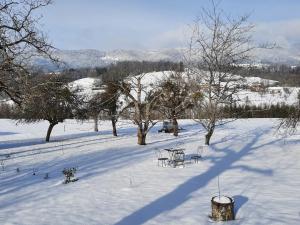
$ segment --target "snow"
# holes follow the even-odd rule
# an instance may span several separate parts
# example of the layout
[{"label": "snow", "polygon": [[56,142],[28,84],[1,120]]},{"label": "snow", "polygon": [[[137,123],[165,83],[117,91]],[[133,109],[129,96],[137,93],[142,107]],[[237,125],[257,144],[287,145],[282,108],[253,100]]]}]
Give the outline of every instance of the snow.
[{"label": "snow", "polygon": [[224,196],[218,196],[216,197],[215,198],[214,196],[213,201],[218,203],[225,204],[231,203],[231,201],[228,197]]},{"label": "snow", "polygon": [[249,90],[244,90],[240,91],[237,95],[240,100],[241,100],[241,104],[255,105],[257,106],[265,104],[268,105],[284,104],[288,105],[292,105],[296,103],[297,101],[298,93],[300,89],[299,87],[271,87],[267,88],[265,93],[255,92],[253,92]]},{"label": "snow", "polygon": [[[263,84],[267,86],[265,93],[252,91],[249,88],[241,90],[234,97],[239,100],[239,104],[244,105],[242,104],[255,105],[257,106],[266,104],[267,105],[272,105],[283,104],[292,105],[297,102],[298,93],[300,90],[300,88],[296,87],[273,87],[278,84],[278,81],[272,80],[263,79],[258,77],[247,77],[243,78],[238,75],[233,75],[233,78],[238,81],[232,81],[240,84],[241,83],[249,87],[252,85]],[[141,81],[143,86],[144,91],[142,93],[142,100],[144,100],[146,96],[146,92],[148,92],[160,82],[165,79],[169,77],[172,73],[172,71],[161,71],[159,72],[152,72],[140,75],[136,77],[143,76]],[[95,89],[95,82],[100,80],[96,78],[83,78],[70,83],[70,86],[74,87],[78,87],[82,90],[81,93],[89,97],[93,96],[93,95],[102,91],[101,89]],[[132,90],[131,93],[136,98],[136,90]],[[120,101],[124,102],[126,98],[122,97]],[[182,75],[186,78],[187,76],[186,71]],[[129,82],[135,82],[135,80],[131,81],[129,77]]]},{"label": "snow", "polygon": [[251,67],[249,68],[267,68],[271,65],[270,64],[260,63],[249,63],[251,64],[247,63],[243,63],[241,64],[237,64],[238,66],[247,68]]},{"label": "snow", "polygon": [[118,57],[114,57],[106,55],[107,56],[102,57],[101,59],[104,61],[110,61],[115,62],[119,61],[119,58]]},{"label": "snow", "polygon": [[[238,75],[232,75],[233,80],[231,84],[243,84],[249,87],[239,91],[234,97],[239,100],[237,104],[245,105],[243,104],[254,105],[258,106],[266,104],[267,105],[274,105],[281,104],[292,105],[297,102],[298,93],[300,90],[300,88],[296,87],[277,87],[278,81],[273,80],[263,79],[259,77],[246,77],[244,78]],[[172,71],[162,71],[158,72],[152,72],[144,74],[141,81],[145,91],[149,91],[158,83],[167,78],[172,74]],[[263,84],[268,87],[265,89],[265,93],[262,92],[252,91],[248,88],[253,85],[257,85],[259,84]],[[182,73],[182,77],[187,77],[186,71]],[[134,96],[137,94],[134,90],[130,93]],[[142,92],[142,99],[145,99],[145,92]]]},{"label": "snow", "polygon": [[94,82],[99,79],[91,78],[87,77],[89,78],[83,78],[75,81],[70,84],[74,84],[72,85],[76,86],[83,89],[92,89],[94,86]]},{"label": "snow", "polygon": [[[144,74],[141,81],[143,85],[144,86],[148,87],[156,84],[168,78],[172,73],[172,71],[163,71],[161,72],[152,72]],[[138,77],[142,75],[137,76]]]},{"label": "snow", "polygon": [[12,100],[4,99],[2,100],[0,100],[0,104],[6,104],[11,106],[15,104]]},{"label": "snow", "polygon": [[274,80],[259,78],[261,77],[245,77],[244,79],[246,84],[250,85],[257,84],[264,84],[266,86],[273,86],[278,84],[279,82]]},{"label": "snow", "polygon": [[[71,120],[54,127],[52,143],[45,143],[44,138],[48,123],[24,124],[15,125],[12,120],[0,120],[0,157],[5,166],[3,171],[0,165],[0,224],[7,225],[33,224],[46,225],[51,224],[96,225],[177,224],[210,224],[208,216],[211,212],[210,197],[218,195],[218,175],[220,183],[221,195],[231,196],[235,199],[236,215],[237,220],[226,224],[298,224],[300,219],[299,200],[300,170],[299,138],[286,138],[275,134],[277,119],[247,119],[235,121],[217,129],[208,148],[203,154],[203,158],[199,163],[187,162],[185,168],[158,167],[154,152],[155,148],[163,149],[181,142],[187,157],[195,153],[198,146],[204,144],[204,130],[192,120],[180,120],[180,126],[186,129],[176,138],[170,134],[156,133],[162,123],[155,126],[148,135],[146,146],[137,146],[136,127],[128,121],[121,121],[118,125],[119,137],[112,137],[110,121],[102,121],[99,133],[91,132],[93,128],[92,121],[81,123]],[[76,166],[78,182],[63,185],[62,169]],[[44,179],[46,173],[50,174],[48,179]],[[36,176],[32,175],[35,170]]]},{"label": "snow", "polygon": [[98,78],[92,78],[89,77],[80,79],[74,81],[69,84],[71,88],[79,88],[81,94],[89,98],[98,93],[102,91],[98,89],[100,88],[96,88],[96,83],[102,81]]},{"label": "snow", "polygon": [[[161,82],[173,73],[170,71],[163,71],[159,72],[153,72],[141,74],[136,76],[126,78],[126,82],[127,82],[132,85],[132,88],[130,93],[135,99],[139,98],[137,96],[138,90],[137,79],[141,79],[142,92],[141,93],[141,100],[142,102],[146,101],[146,98],[150,92],[154,88]],[[121,103],[122,102],[127,102],[125,101],[131,102],[131,99],[127,98],[124,94],[120,98]],[[123,106],[126,107],[126,104]]]},{"label": "snow", "polygon": [[95,84],[101,80],[97,78],[92,78],[86,77],[88,78],[84,78],[77,80],[76,80],[70,83],[70,86],[81,89],[83,91],[81,92],[85,92],[89,93],[94,91],[93,90],[95,89]]}]

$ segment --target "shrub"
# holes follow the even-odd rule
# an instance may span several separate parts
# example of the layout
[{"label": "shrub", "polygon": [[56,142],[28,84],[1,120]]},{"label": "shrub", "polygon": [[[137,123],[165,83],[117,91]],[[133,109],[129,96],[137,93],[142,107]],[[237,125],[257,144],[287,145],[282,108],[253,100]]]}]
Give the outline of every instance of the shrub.
[{"label": "shrub", "polygon": [[[74,168],[63,168],[65,169],[61,172],[64,174],[65,178],[65,179],[64,183],[66,184],[72,182],[74,182],[78,180],[78,178],[74,178],[75,176],[75,172],[76,174],[77,169],[73,167]],[[75,179],[72,179],[73,178]]]}]

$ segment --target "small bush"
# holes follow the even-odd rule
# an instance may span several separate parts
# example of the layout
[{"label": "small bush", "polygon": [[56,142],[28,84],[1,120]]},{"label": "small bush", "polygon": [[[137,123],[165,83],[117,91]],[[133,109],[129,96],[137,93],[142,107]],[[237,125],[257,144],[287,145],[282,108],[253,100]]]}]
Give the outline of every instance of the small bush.
[{"label": "small bush", "polygon": [[46,173],[44,177],[44,179],[48,179],[49,177],[49,173]]},{"label": "small bush", "polygon": [[76,168],[72,167],[74,168],[63,168],[65,169],[61,172],[64,174],[65,178],[65,179],[64,183],[66,184],[72,182],[74,182],[78,180],[77,178],[73,179],[71,179],[75,177],[76,170],[77,172]]}]

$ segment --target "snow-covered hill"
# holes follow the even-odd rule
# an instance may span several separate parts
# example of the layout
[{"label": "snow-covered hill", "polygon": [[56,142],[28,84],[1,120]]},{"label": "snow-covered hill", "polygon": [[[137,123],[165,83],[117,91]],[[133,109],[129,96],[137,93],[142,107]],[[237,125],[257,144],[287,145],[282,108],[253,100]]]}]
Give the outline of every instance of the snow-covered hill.
[{"label": "snow-covered hill", "polygon": [[[264,79],[257,77],[244,77],[240,82],[245,85],[245,89],[241,90],[235,97],[240,100],[239,104],[255,105],[257,106],[266,104],[267,105],[286,104],[291,105],[297,102],[298,93],[300,90],[300,88],[294,87],[279,87],[277,81]],[[141,79],[142,84],[145,88],[145,90],[150,89],[157,84],[172,74],[172,71],[164,71],[160,72],[153,72],[144,74],[142,80]],[[94,87],[95,84],[98,80],[94,78],[85,78],[83,79],[77,80],[71,83],[72,86],[82,88],[82,93],[91,96],[100,91]],[[268,88],[260,89],[258,86],[262,84]],[[144,98],[146,94],[142,93],[142,98]],[[241,79],[240,75],[235,77]],[[131,94],[136,94],[133,90]],[[185,76],[185,74],[182,75]]]},{"label": "snow-covered hill", "polygon": [[[240,100],[239,104],[257,105],[256,106],[267,104],[266,105],[286,104],[291,105],[297,102],[298,94],[300,90],[300,87],[279,87],[277,81],[264,79],[257,77],[244,77],[241,82],[245,85],[245,89],[241,90],[235,97]],[[97,93],[104,91],[100,88],[94,85],[101,83],[101,80],[97,78],[83,78],[70,83],[70,87],[80,89],[81,94],[85,95],[88,99]],[[163,71],[159,72],[153,72],[147,73],[143,75],[142,84],[146,89],[150,89],[157,84],[172,74],[172,71]],[[263,90],[254,90],[261,84],[269,86]],[[13,104],[13,101],[3,100],[0,102],[6,103]],[[142,96],[144,99],[145,95],[143,92]],[[240,78],[240,75],[235,77]],[[134,90],[132,93],[135,94]],[[121,100],[124,101],[124,99]]]},{"label": "snow-covered hill", "polygon": [[282,105],[282,104],[291,105],[297,103],[298,99],[297,99],[300,88],[290,87],[269,87],[263,92],[256,92],[248,90],[243,90],[238,93],[238,96],[241,101],[240,102],[241,104],[254,105],[258,106],[263,105],[267,105],[267,106],[279,104]]},{"label": "snow-covered hill", "polygon": [[95,95],[100,93],[104,91],[103,90],[100,86],[101,84],[101,79],[97,78],[93,78],[87,77],[88,78],[84,78],[73,81],[74,82],[69,83],[69,87],[72,89],[80,91],[77,94],[84,99],[85,102],[87,102],[91,100]]}]

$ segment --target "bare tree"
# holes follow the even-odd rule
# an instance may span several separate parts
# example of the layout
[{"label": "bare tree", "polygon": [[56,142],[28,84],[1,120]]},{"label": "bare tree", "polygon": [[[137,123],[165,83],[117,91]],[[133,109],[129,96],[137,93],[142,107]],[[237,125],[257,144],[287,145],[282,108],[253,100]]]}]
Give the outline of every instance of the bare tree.
[{"label": "bare tree", "polygon": [[285,133],[290,135],[295,133],[296,132],[299,125],[300,119],[300,92],[299,90],[297,97],[297,102],[292,105],[294,106],[289,108],[289,111],[285,118],[280,119],[279,125],[278,127],[278,131],[283,130],[285,131]]},{"label": "bare tree", "polygon": [[104,81],[106,82],[97,85],[102,87],[102,91],[95,94],[89,99],[84,110],[81,114],[81,118],[78,118],[83,120],[93,118],[94,122],[94,131],[98,133],[98,128],[99,116],[103,116],[111,120],[112,126],[112,132],[114,136],[117,136],[117,130],[116,125],[119,118],[122,112],[120,108],[122,104],[119,100],[121,94],[120,81]]},{"label": "bare tree", "polygon": [[[77,92],[78,98],[79,99],[80,99],[82,104],[76,108],[75,115],[74,115],[76,119],[82,121],[92,119],[94,120],[94,131],[97,132],[99,131],[98,127],[99,121],[99,117],[100,113],[104,110],[103,104],[103,100],[101,94],[101,92],[93,90],[90,94],[90,92],[85,92],[83,88],[77,85],[72,84],[71,87],[72,91],[73,91]],[[94,81],[94,85],[99,83],[97,82],[99,81]],[[65,77],[64,73],[62,76]]]},{"label": "bare tree", "polygon": [[122,107],[122,102],[120,101],[121,89],[120,87],[121,81],[115,80],[110,80],[112,81],[108,81],[104,82],[104,92],[100,94],[103,101],[102,103],[103,107],[103,112],[108,116],[111,121],[112,127],[112,132],[114,136],[117,136],[117,130],[116,125],[120,115],[122,114],[121,105]]},{"label": "bare tree", "polygon": [[178,71],[171,71],[166,74],[165,79],[160,82],[158,91],[161,93],[159,98],[158,105],[158,110],[168,119],[172,120],[173,126],[173,130],[174,136],[178,136],[178,123],[177,119],[185,113],[187,108],[188,109],[192,107],[191,95],[190,90],[190,86],[183,75],[183,73]]},{"label": "bare tree", "polygon": [[[113,64],[106,68],[102,75],[101,80],[95,83],[95,87],[101,89],[101,92],[97,94],[99,96],[95,96],[97,99],[91,106],[94,110],[91,111],[97,111],[97,121],[99,114],[105,118],[111,119],[112,129],[113,136],[117,136],[117,128],[116,124],[122,112],[122,101],[120,100],[121,92],[121,85],[123,81],[124,77],[128,75],[130,67],[133,67],[132,62],[118,62],[120,63]],[[96,118],[95,120],[95,126],[96,124]]]},{"label": "bare tree", "polygon": [[142,83],[144,76],[145,78],[146,72],[136,76],[132,76],[126,79],[121,85],[122,92],[125,94],[127,105],[125,108],[128,109],[129,117],[138,128],[137,132],[138,140],[138,145],[146,145],[146,137],[150,129],[158,122],[153,120],[153,110],[155,109],[160,93],[155,91],[152,87],[148,87]]},{"label": "bare tree", "polygon": [[38,29],[38,24],[40,17],[37,16],[37,10],[50,4],[52,0],[1,0],[0,5],[0,93],[6,95],[16,103],[20,104],[22,97],[22,93],[23,85],[26,85],[27,77],[29,74],[29,67],[28,67],[30,59],[35,56],[40,55],[48,56],[50,59],[55,60],[51,55],[52,46],[48,44],[45,35]]},{"label": "bare tree", "polygon": [[102,94],[101,93],[97,93],[88,101],[87,105],[85,119],[87,119],[91,117],[94,121],[94,131],[97,132],[99,131],[98,127],[99,121],[99,115],[104,109],[103,105],[103,101]]},{"label": "bare tree", "polygon": [[244,16],[234,19],[227,15],[219,8],[219,4],[212,0],[212,9],[202,9],[202,13],[193,26],[193,32],[189,48],[188,62],[190,67],[190,76],[192,81],[201,84],[197,87],[201,89],[204,98],[195,114],[195,119],[204,127],[207,132],[205,136],[205,144],[209,145],[211,137],[216,127],[227,122],[223,119],[228,117],[222,109],[224,106],[233,104],[235,100],[234,95],[238,92],[240,79],[233,74],[238,74],[238,64],[247,62],[250,58],[250,53],[253,48],[251,44],[251,32],[253,25],[247,23],[248,16]]},{"label": "bare tree", "polygon": [[28,90],[17,115],[20,122],[30,123],[37,122],[42,120],[46,120],[49,122],[49,126],[46,137],[46,141],[49,142],[51,133],[55,125],[64,121],[65,119],[73,117],[73,113],[82,103],[76,94],[77,90],[71,90],[65,82],[58,77],[52,77],[48,78],[33,85],[31,89]]}]

